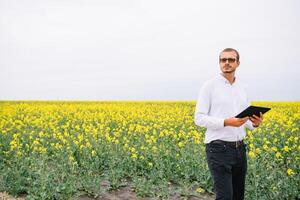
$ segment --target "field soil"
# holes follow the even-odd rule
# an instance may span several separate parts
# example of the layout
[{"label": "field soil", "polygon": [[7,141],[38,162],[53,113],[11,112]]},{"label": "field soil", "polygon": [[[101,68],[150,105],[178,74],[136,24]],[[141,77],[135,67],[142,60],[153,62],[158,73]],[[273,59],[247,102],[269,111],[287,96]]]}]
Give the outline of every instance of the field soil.
[{"label": "field soil", "polygon": [[[145,198],[137,197],[130,187],[123,187],[119,189],[108,193],[103,194],[101,197],[96,198],[90,197],[87,195],[82,195],[77,198],[77,199],[82,200],[155,200],[155,198]],[[194,196],[189,196],[185,197],[181,196],[178,194],[179,195],[174,195],[170,197],[170,200],[212,200],[214,199],[212,195],[202,194],[204,195]],[[0,195],[0,200],[25,200],[25,196],[16,198],[12,196],[5,192],[1,192]]]},{"label": "field soil", "polygon": [[[133,188],[129,186],[130,184],[126,186],[121,187],[115,190],[110,191],[109,189],[110,185],[108,181],[103,180],[100,184],[101,188],[101,195],[95,198],[86,194],[79,195],[78,197],[74,197],[74,200],[156,200],[160,198],[142,197],[138,197]],[[179,194],[175,192],[174,194],[170,196],[169,200],[211,200],[215,199],[215,196],[211,194],[201,194],[197,193],[197,195],[190,195],[182,196]],[[18,197],[14,197],[10,195],[6,192],[0,192],[0,200],[25,200],[25,195]]]}]

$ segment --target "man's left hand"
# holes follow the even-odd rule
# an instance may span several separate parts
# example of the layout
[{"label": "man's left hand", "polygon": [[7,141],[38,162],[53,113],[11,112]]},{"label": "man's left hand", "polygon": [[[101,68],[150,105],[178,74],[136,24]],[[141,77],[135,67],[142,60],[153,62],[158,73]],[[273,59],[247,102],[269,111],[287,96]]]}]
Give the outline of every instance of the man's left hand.
[{"label": "man's left hand", "polygon": [[249,118],[252,123],[253,127],[257,127],[262,123],[263,119],[263,115],[260,111],[260,116],[259,117],[255,115],[253,115],[253,116]]}]

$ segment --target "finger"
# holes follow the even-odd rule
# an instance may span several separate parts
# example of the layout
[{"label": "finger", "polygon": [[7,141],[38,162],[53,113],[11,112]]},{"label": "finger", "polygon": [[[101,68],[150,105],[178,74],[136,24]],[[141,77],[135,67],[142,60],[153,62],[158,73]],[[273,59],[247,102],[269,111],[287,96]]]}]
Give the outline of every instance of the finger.
[{"label": "finger", "polygon": [[257,125],[261,123],[261,121],[256,119],[252,118],[251,122],[256,125]]},{"label": "finger", "polygon": [[257,120],[261,121],[261,118],[255,115],[252,116]]},{"label": "finger", "polygon": [[241,122],[242,122],[248,119],[248,117],[243,117],[245,118],[238,118],[238,121]]},{"label": "finger", "polygon": [[244,123],[249,120],[249,117],[245,118],[244,117],[243,123]]},{"label": "finger", "polygon": [[253,123],[261,123],[261,119],[260,118],[256,116],[256,118],[253,118]]},{"label": "finger", "polygon": [[244,123],[245,119],[246,118],[240,118],[238,121],[238,122],[240,125]]},{"label": "finger", "polygon": [[243,120],[244,121],[249,119],[248,115],[247,117],[242,118]]},{"label": "finger", "polygon": [[260,112],[260,116],[261,120],[263,120],[263,116],[262,112]]}]

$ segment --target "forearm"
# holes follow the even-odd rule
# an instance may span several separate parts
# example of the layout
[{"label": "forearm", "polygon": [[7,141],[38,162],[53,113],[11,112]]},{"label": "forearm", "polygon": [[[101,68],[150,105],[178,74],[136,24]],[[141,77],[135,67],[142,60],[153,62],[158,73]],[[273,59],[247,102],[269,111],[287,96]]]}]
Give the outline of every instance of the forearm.
[{"label": "forearm", "polygon": [[201,126],[204,127],[208,129],[212,129],[214,130],[219,129],[224,127],[224,120],[225,119],[221,118],[214,117],[199,113],[196,113],[195,116],[195,123],[197,126]]}]

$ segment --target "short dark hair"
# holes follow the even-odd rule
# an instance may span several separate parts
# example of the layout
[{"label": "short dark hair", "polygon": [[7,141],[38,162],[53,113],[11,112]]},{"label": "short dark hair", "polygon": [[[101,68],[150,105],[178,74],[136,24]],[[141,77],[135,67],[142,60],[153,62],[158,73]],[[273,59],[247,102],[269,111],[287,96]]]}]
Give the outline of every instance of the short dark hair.
[{"label": "short dark hair", "polygon": [[223,52],[232,52],[232,51],[236,53],[237,56],[236,57],[238,63],[240,57],[238,51],[236,49],[230,48],[225,48],[225,49],[221,51],[219,55],[219,60],[221,55]]}]

